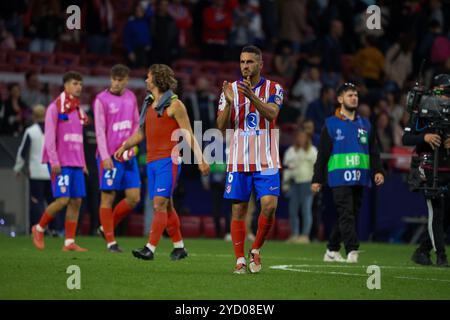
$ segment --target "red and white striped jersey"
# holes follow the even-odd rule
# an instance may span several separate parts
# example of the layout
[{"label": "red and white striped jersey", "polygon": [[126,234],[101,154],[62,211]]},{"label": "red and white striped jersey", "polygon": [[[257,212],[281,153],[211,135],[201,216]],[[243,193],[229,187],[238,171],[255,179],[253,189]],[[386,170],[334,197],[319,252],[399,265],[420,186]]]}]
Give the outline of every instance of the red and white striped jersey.
[{"label": "red and white striped jersey", "polygon": [[[270,121],[262,117],[254,105],[251,101],[238,91],[239,81],[234,81],[232,85],[234,96],[233,104],[231,107],[231,118],[230,129],[227,130],[227,135],[231,133],[232,135],[231,139],[227,139],[229,142],[227,158],[227,172],[256,172],[268,169],[276,169],[281,168],[279,157],[279,132],[276,126],[276,119]],[[275,103],[281,108],[283,101],[283,89],[278,83],[262,78],[259,84],[253,88],[254,93],[264,103]],[[224,110],[226,103],[223,91],[219,103],[218,114]]]}]

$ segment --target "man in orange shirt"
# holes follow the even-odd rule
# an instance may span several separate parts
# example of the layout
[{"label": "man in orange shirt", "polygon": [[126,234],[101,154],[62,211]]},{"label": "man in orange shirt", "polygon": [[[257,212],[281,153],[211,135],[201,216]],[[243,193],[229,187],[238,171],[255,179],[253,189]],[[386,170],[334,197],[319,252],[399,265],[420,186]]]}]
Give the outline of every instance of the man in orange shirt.
[{"label": "man in orange shirt", "polygon": [[148,242],[143,248],[133,250],[133,254],[137,259],[152,260],[163,231],[166,229],[174,245],[174,249],[170,256],[172,260],[179,260],[188,256],[182,238],[179,218],[175,210],[172,197],[174,188],[181,169],[177,142],[171,139],[174,130],[182,129],[183,135],[196,157],[201,175],[209,175],[209,166],[203,157],[202,152],[193,134],[186,108],[173,92],[177,84],[172,69],[166,65],[160,64],[155,64],[150,67],[146,80],[147,88],[151,93],[145,99],[140,119],[140,129],[126,141],[115,153],[115,158],[120,159],[125,151],[139,144],[145,137],[147,144],[147,171],[149,196],[154,202],[154,216]]}]

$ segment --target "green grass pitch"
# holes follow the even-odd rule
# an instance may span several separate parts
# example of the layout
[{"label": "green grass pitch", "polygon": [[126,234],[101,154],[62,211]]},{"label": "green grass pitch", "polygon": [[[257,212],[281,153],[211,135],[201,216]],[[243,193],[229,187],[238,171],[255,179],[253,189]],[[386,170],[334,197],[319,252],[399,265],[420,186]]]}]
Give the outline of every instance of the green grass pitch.
[{"label": "green grass pitch", "polygon": [[[172,246],[168,239],[162,239],[153,261],[138,260],[131,255],[131,250],[143,246],[146,238],[118,238],[119,243],[125,252],[121,254],[113,254],[106,251],[103,239],[96,237],[78,237],[76,242],[90,250],[84,253],[61,252],[63,239],[46,237],[46,249],[41,252],[35,249],[29,236],[22,236],[15,238],[0,236],[0,299],[159,299],[163,300],[178,299],[186,300],[207,299],[406,299],[450,299],[450,268],[423,267],[413,264],[409,259],[414,249],[413,245],[403,245],[362,243],[359,264],[355,265],[322,262],[325,243],[315,243],[308,245],[287,244],[279,241],[268,241],[262,251],[263,270],[258,274],[234,275],[232,271],[234,266],[234,257],[231,243],[220,240],[200,239],[184,239],[190,257],[181,261],[170,261],[169,256]],[[70,265],[78,265],[81,271],[81,290],[69,290],[66,285],[69,275],[65,272]],[[367,285],[369,265],[379,265],[381,272],[381,289],[368,290]]]}]

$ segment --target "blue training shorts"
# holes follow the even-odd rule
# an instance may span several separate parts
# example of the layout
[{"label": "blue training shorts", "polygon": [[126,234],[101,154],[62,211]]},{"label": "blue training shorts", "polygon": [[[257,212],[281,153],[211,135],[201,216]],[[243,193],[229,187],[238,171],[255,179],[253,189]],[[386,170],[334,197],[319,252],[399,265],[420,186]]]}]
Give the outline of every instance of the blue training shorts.
[{"label": "blue training shorts", "polygon": [[58,175],[52,174],[50,163],[48,166],[51,178],[52,189],[53,197],[56,198],[66,197],[73,198],[80,198],[85,197],[86,193],[85,188],[85,179],[83,171],[83,168],[77,167],[61,167],[61,173]]},{"label": "blue training shorts", "polygon": [[253,187],[255,188],[257,201],[262,197],[268,195],[280,196],[280,175],[278,169],[273,170],[269,169],[261,172],[230,172],[227,174],[227,178],[225,186],[224,198],[227,199],[237,200],[245,202],[249,201]]},{"label": "blue training shorts", "polygon": [[179,176],[181,171],[181,165],[172,162],[172,158],[170,157],[157,160],[147,163],[148,190],[150,199],[152,199],[156,196],[171,198]]},{"label": "blue training shorts", "polygon": [[99,174],[100,190],[106,191],[113,190],[124,190],[132,188],[140,188],[141,185],[139,168],[137,162],[137,158],[135,157],[127,161],[122,162],[112,159],[114,168],[109,170],[104,170],[102,167],[102,163],[99,156],[97,158],[97,163],[99,170]]}]

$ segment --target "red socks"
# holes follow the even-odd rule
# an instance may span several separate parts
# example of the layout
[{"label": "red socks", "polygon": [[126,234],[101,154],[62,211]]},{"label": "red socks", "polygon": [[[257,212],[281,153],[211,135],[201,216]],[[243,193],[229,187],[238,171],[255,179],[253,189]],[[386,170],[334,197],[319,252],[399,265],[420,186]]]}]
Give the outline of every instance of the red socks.
[{"label": "red socks", "polygon": [[179,218],[174,208],[171,212],[168,212],[167,223],[167,229],[166,229],[168,234],[171,238],[174,243],[182,240],[181,230],[180,228],[181,226]]},{"label": "red socks", "polygon": [[245,257],[244,250],[245,239],[246,233],[246,227],[245,220],[232,220],[231,225],[231,236],[236,258]]},{"label": "red socks", "polygon": [[113,211],[113,221],[114,229],[123,219],[123,218],[127,216],[131,212],[133,208],[130,207],[128,203],[125,199],[123,199],[116,205]]},{"label": "red socks", "polygon": [[151,245],[155,247],[157,246],[162,235],[164,231],[167,226],[168,220],[168,214],[165,212],[155,212],[154,214],[153,221],[151,226],[151,230],[149,236],[149,241],[148,241]]},{"label": "red socks", "polygon": [[260,214],[258,220],[258,228],[257,232],[256,237],[252,245],[252,249],[260,249],[264,243],[268,234],[270,231],[273,224],[274,224],[275,218],[269,219],[262,214]]},{"label": "red socks", "polygon": [[50,215],[46,212],[44,212],[39,222],[39,226],[45,229],[45,228],[54,218],[54,217]]},{"label": "red socks", "polygon": [[115,241],[114,232],[113,211],[111,208],[100,208],[100,221],[103,228],[103,230],[107,244]]},{"label": "red socks", "polygon": [[67,221],[66,219],[65,226],[65,239],[75,239],[77,225],[77,221]]}]

